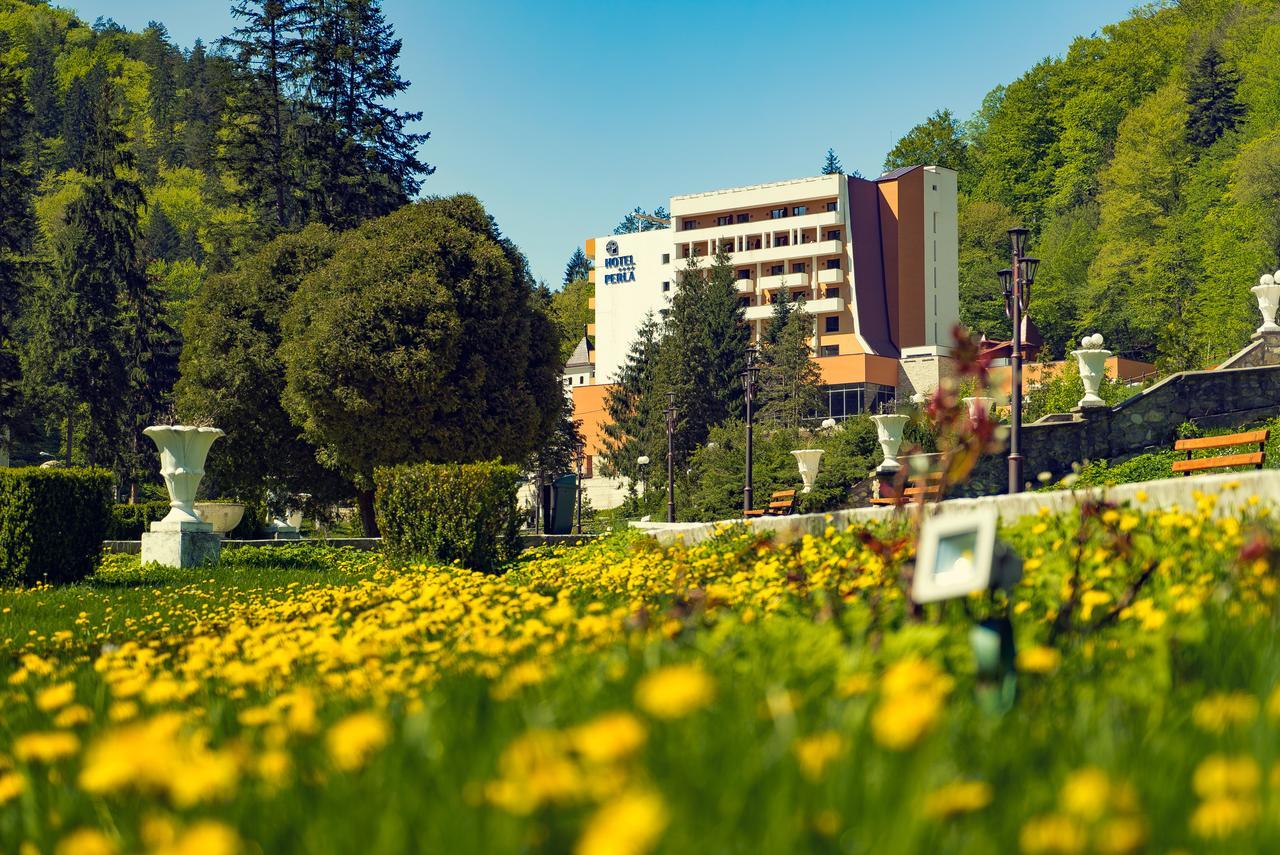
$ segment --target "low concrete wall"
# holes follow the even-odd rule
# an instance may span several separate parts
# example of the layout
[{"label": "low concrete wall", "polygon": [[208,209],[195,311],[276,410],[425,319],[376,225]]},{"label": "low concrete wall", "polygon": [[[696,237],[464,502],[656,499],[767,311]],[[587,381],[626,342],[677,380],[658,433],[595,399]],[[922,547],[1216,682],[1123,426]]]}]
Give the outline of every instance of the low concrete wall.
[{"label": "low concrete wall", "polygon": [[[1144,509],[1195,508],[1197,493],[1217,495],[1217,512],[1229,512],[1248,506],[1251,497],[1256,497],[1260,505],[1273,508],[1280,507],[1280,469],[1166,479],[1122,485],[1110,488],[1097,487],[1073,491],[1038,492],[949,500],[929,506],[930,513],[941,515],[992,505],[1004,523],[1038,513],[1043,507],[1055,512],[1067,510],[1088,498],[1102,498]],[[913,505],[902,509],[887,507],[862,508],[823,514],[813,514],[708,523],[631,523],[632,527],[639,529],[667,546],[680,542],[689,545],[707,540],[728,525],[743,524],[755,531],[772,533],[775,541],[785,543],[800,539],[805,534],[821,534],[828,525],[841,528],[890,519],[894,514],[913,513],[917,507]]]},{"label": "low concrete wall", "polygon": [[[381,549],[381,538],[309,538],[307,539],[223,539],[221,549],[234,549],[248,547],[274,547],[295,544],[322,545],[333,547],[347,547],[367,551]],[[103,541],[104,551],[108,553],[129,554],[141,554],[141,540]]]}]

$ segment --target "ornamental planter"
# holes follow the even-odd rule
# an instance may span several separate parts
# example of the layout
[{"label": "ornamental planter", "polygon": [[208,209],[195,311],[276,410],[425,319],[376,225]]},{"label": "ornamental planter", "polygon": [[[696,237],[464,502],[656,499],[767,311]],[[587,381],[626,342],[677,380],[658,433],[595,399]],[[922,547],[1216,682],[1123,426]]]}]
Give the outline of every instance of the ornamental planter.
[{"label": "ornamental planter", "polygon": [[246,507],[243,503],[223,502],[197,502],[194,506],[196,514],[205,522],[210,524],[215,533],[225,536],[239,524],[243,517]]},{"label": "ornamental planter", "polygon": [[1098,393],[1101,381],[1104,375],[1106,362],[1112,355],[1110,351],[1103,349],[1103,337],[1098,333],[1081,339],[1082,348],[1071,353],[1078,359],[1079,372],[1085,389],[1085,395],[1078,403],[1078,409],[1106,406]]},{"label": "ornamental planter", "polygon": [[1257,300],[1259,310],[1263,318],[1263,323],[1257,330],[1258,334],[1269,332],[1280,332],[1280,327],[1275,321],[1277,310],[1280,306],[1280,270],[1273,274],[1264,274],[1260,279],[1260,283],[1250,289],[1254,294]]},{"label": "ornamental planter", "polygon": [[882,472],[896,471],[901,468],[901,464],[897,459],[897,454],[901,446],[903,431],[909,420],[908,416],[904,414],[885,414],[870,417],[876,426],[878,440],[885,458],[875,471]]},{"label": "ornamental planter", "polygon": [[803,449],[790,451],[796,458],[803,483],[802,493],[810,493],[815,482],[819,467],[820,459],[824,453],[824,449]]},{"label": "ornamental planter", "polygon": [[994,401],[992,397],[978,396],[966,397],[961,400],[966,404],[968,411],[968,415],[971,423],[976,423],[980,415],[985,416],[989,414]]},{"label": "ornamental planter", "polygon": [[194,502],[208,453],[214,441],[224,434],[217,428],[176,425],[161,425],[146,428],[143,433],[154,441],[160,451],[160,470],[170,496],[170,512],[161,520],[151,523],[150,531],[143,533],[141,562],[182,568],[191,567],[216,561],[219,555],[221,537],[213,532],[213,526],[199,517],[195,511]]}]

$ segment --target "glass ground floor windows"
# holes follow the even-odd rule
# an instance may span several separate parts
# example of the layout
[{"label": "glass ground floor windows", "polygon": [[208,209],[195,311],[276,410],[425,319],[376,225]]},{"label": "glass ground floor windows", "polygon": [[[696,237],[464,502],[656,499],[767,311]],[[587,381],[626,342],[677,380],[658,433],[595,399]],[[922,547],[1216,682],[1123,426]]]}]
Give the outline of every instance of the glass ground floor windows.
[{"label": "glass ground floor windows", "polygon": [[891,404],[895,398],[895,391],[894,387],[871,383],[825,385],[822,390],[827,404],[826,412],[813,416],[819,421],[828,417],[840,420],[864,413],[871,414],[878,413],[883,405]]}]

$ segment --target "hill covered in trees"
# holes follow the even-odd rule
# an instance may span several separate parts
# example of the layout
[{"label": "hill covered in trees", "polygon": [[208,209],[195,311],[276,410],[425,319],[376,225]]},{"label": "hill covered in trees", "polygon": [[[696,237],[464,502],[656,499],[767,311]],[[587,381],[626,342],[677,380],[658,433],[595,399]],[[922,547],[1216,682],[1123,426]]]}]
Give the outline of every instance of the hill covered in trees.
[{"label": "hill covered in trees", "polygon": [[375,0],[233,0],[236,30],[213,45],[176,46],[158,22],[133,33],[108,20],[88,24],[69,11],[35,0],[0,0],[0,432],[11,431],[20,456],[51,447],[79,462],[112,466],[126,483],[153,467],[138,429],[163,416],[171,405],[187,305],[206,280],[276,235],[316,223],[341,231],[394,211],[414,197],[431,168],[417,158],[426,136],[406,129],[420,114],[401,112],[387,103],[409,85],[397,72],[400,45]]},{"label": "hill covered in trees", "polygon": [[1045,59],[1016,80],[993,90],[968,122],[943,109],[907,133],[886,157],[885,169],[920,162],[940,163],[960,171],[961,291],[962,319],[969,327],[995,337],[1010,334],[995,271],[1008,264],[1006,229],[1019,223],[1032,229],[1032,252],[1042,259],[1030,311],[1056,354],[1085,332],[1102,332],[1110,348],[1130,356],[1157,360],[1166,369],[1207,367],[1241,346],[1258,323],[1256,304],[1248,289],[1262,272],[1276,267],[1280,238],[1280,26],[1280,3],[1275,0],[1185,0],[1150,4],[1092,36],[1077,38],[1061,57]]}]

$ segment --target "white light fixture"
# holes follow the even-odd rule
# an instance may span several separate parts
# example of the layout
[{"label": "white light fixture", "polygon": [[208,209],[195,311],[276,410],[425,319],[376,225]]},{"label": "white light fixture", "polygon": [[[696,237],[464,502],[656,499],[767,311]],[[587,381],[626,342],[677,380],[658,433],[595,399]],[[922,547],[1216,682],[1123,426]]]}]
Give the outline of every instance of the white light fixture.
[{"label": "white light fixture", "polygon": [[997,519],[994,507],[961,512],[952,512],[926,518],[921,526],[912,590],[912,600],[921,604],[965,596],[973,592],[987,590],[991,583]]},{"label": "white light fixture", "polygon": [[647,455],[643,455],[637,458],[637,465],[642,466],[646,466],[650,463],[650,459]]}]

